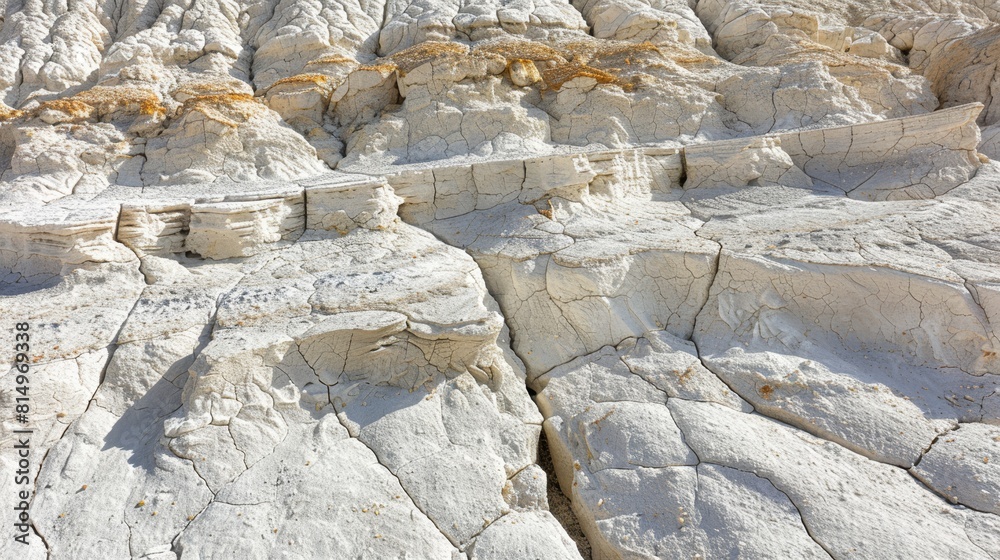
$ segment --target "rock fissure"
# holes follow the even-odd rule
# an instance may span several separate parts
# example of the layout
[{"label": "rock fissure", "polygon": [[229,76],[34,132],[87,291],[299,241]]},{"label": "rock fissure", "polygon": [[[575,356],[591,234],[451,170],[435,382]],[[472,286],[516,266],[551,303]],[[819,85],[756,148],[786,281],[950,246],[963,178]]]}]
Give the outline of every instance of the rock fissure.
[{"label": "rock fissure", "polygon": [[904,0],[893,8],[832,0],[818,7],[787,0],[512,2],[309,2],[12,4],[0,2],[0,309],[32,325],[33,384],[38,440],[30,545],[22,557],[255,557],[334,549],[350,557],[577,558],[662,557],[998,557],[998,379],[997,166],[998,11],[980,0],[936,4]]},{"label": "rock fissure", "polygon": [[[357,441],[366,447],[376,459],[381,467],[394,478],[403,492],[414,506],[419,511],[430,521],[440,534],[450,542],[456,549],[460,549],[461,545],[467,546],[471,543],[457,543],[446,533],[441,529],[437,522],[432,518],[420,507],[409,493],[406,487],[396,474],[378,458],[378,454],[362,440],[354,436],[349,436],[353,439]],[[349,429],[348,428],[338,417],[338,420],[345,429]]]}]

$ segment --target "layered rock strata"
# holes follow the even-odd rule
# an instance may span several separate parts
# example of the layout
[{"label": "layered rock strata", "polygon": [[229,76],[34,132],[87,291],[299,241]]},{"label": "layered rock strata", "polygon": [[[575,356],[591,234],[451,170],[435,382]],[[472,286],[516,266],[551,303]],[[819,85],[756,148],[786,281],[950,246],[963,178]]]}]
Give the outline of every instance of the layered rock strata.
[{"label": "layered rock strata", "polygon": [[[1000,558],[1000,358],[1000,243],[995,86],[997,11],[989,2],[789,0],[463,2],[83,2],[63,5],[0,1],[0,315],[29,327],[30,412],[24,422],[6,412],[0,427],[0,493],[29,490],[24,541],[0,539],[0,555],[27,558],[319,557],[464,559],[779,558]],[[9,370],[0,394],[3,411],[17,410],[17,368]],[[19,441],[32,429],[27,482],[16,482]],[[11,529],[19,512],[6,507],[0,519]],[[569,505],[547,491],[554,476]],[[552,468],[538,451],[543,431]]]}]

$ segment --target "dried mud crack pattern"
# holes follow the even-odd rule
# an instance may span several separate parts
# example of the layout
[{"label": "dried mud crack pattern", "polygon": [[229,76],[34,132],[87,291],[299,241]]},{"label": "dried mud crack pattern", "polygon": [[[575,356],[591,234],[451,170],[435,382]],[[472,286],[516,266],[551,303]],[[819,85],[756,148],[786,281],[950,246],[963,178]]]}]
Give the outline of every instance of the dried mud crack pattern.
[{"label": "dried mud crack pattern", "polygon": [[[1000,558],[1000,338],[1000,175],[996,93],[1000,12],[989,2],[733,0],[469,2],[136,1],[57,4],[0,1],[0,314],[31,326],[31,462],[26,483],[14,482],[21,425],[11,411],[0,423],[0,493],[29,489],[27,544],[0,539],[0,556],[26,558],[404,558],[408,559],[843,558]],[[2,411],[16,410],[15,367],[0,386]],[[10,529],[18,512],[7,507],[0,519]]]}]

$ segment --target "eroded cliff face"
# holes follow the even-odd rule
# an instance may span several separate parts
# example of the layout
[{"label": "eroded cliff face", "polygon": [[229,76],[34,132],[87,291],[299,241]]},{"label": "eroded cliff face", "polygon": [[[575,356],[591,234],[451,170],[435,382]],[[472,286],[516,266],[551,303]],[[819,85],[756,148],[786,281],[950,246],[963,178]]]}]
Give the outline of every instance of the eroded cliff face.
[{"label": "eroded cliff face", "polygon": [[[1000,558],[1000,209],[1000,110],[997,106],[1000,14],[992,1],[730,0],[473,2],[233,1],[199,0],[50,3],[0,0],[0,304],[13,363],[20,332],[31,338],[24,362],[3,377],[0,492],[14,500],[22,490],[28,523],[16,528],[21,509],[4,508],[0,556],[23,558],[378,558],[447,559],[800,558]],[[19,466],[24,437],[30,438],[30,458]],[[23,423],[14,413],[29,395]]]}]

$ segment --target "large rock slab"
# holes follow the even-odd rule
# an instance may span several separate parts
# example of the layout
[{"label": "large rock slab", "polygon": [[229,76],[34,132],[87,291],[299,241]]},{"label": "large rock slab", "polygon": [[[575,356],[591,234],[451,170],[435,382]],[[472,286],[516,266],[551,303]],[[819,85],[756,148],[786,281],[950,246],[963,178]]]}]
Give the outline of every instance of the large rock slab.
[{"label": "large rock slab", "polygon": [[30,347],[8,347],[8,363],[29,364],[30,389],[12,368],[0,393],[0,490],[18,498],[0,517],[19,538],[0,540],[0,557],[67,558],[307,557],[489,559],[1000,557],[996,428],[1000,423],[1000,224],[997,104],[997,9],[989,0],[769,0],[326,1],[0,2],[0,316],[30,325]]},{"label": "large rock slab", "polygon": [[[676,202],[652,201],[653,189],[671,185],[669,168],[649,166],[648,158],[625,152],[610,159],[578,156],[544,158],[525,162],[525,181],[514,185],[517,200],[425,224],[449,243],[466,248],[477,261],[515,336],[513,345],[532,378],[575,357],[661,327],[678,336],[688,337],[714,273],[717,245],[694,234],[701,222],[688,216],[687,208]],[[593,321],[594,316],[604,317],[598,324]]]},{"label": "large rock slab", "polygon": [[[546,541],[560,557],[579,558],[574,544],[547,510],[544,473],[535,464],[541,417],[527,395],[520,361],[509,351],[506,329],[472,258],[394,217],[398,200],[385,183],[328,177],[304,187],[316,196],[308,205],[302,191],[277,190],[220,202],[181,199],[134,203],[122,211],[128,224],[118,232],[135,254],[107,235],[92,243],[122,248],[126,262],[85,264],[56,251],[56,280],[29,275],[9,285],[28,292],[7,300],[11,313],[47,297],[47,305],[24,315],[27,321],[75,296],[89,301],[53,325],[62,329],[76,317],[108,317],[75,348],[65,341],[55,347],[81,367],[91,367],[83,349],[100,348],[96,370],[79,371],[82,391],[66,388],[54,431],[36,444],[41,452],[55,442],[40,473],[30,514],[49,554],[71,557],[92,549],[111,557],[262,555],[321,547],[383,557],[466,558],[482,533],[490,535],[475,555],[515,557],[523,547]],[[106,296],[82,295],[97,274],[120,281]],[[240,215],[205,228],[202,208]],[[252,232],[281,232],[281,224],[295,236],[273,239]],[[90,229],[78,228],[69,234],[90,240]],[[304,229],[306,214],[318,217],[312,228]],[[219,528],[235,524],[243,529],[237,534]],[[36,383],[48,382],[39,363]],[[346,211],[329,209],[339,197]],[[122,291],[131,277],[135,294]],[[271,211],[297,206],[297,214]],[[184,251],[204,246],[203,255]]]},{"label": "large rock slab", "polygon": [[996,456],[1000,448],[1000,430],[997,426],[979,423],[961,424],[955,431],[943,434],[925,454],[913,469],[914,475],[953,503],[959,503],[980,511],[1000,514],[1000,503],[997,499],[996,482]]}]

